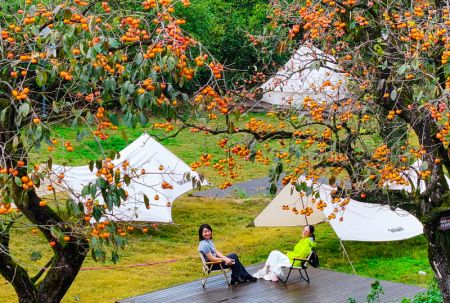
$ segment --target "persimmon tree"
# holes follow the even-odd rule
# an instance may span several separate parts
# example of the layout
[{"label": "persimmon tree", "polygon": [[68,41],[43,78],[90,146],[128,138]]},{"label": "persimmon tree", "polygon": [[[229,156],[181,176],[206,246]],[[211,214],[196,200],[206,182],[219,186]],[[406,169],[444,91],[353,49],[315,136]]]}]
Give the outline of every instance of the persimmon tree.
[{"label": "persimmon tree", "polygon": [[[55,205],[64,205],[65,198],[55,194],[44,198],[39,193],[44,189],[51,193],[55,190],[54,183],[62,183],[65,174],[52,172],[52,158],[44,165],[30,163],[29,155],[31,151],[47,148],[50,152],[61,144],[67,152],[76,152],[72,143],[59,137],[53,126],[59,123],[84,126],[77,135],[77,141],[92,135],[100,144],[116,128],[119,120],[129,127],[147,123],[149,114],[168,118],[184,117],[203,110],[206,101],[202,99],[191,99],[191,93],[200,89],[215,92],[223,67],[206,54],[201,45],[184,33],[181,27],[185,21],[174,16],[175,8],[189,5],[189,0],[173,1],[169,0],[117,1],[50,0],[46,1],[22,0],[2,3],[0,14],[0,167],[0,273],[15,289],[20,302],[59,302],[74,280],[86,256],[90,251],[95,259],[105,260],[107,252],[111,252],[112,261],[118,260],[117,249],[123,246],[126,232],[120,225],[104,219],[105,214],[128,198],[124,185],[130,182],[132,168],[125,164],[115,167],[112,161],[116,155],[103,152],[89,163],[92,173],[97,176],[96,182],[86,185],[80,197],[67,201],[66,211],[60,212]],[[11,230],[19,219],[21,228],[32,228],[34,233],[42,233],[51,247],[53,255],[44,268],[33,275],[18,261],[10,247]],[[228,111],[225,99],[210,106],[209,114]],[[195,76],[200,68],[210,72],[210,78],[203,84],[197,83]],[[169,122],[153,125],[170,131],[174,127]],[[103,196],[104,206],[95,200]],[[160,185],[170,188],[170,183]]]},{"label": "persimmon tree", "polygon": [[[445,176],[450,171],[449,144],[450,114],[449,105],[450,73],[448,61],[450,54],[450,41],[448,34],[450,2],[446,1],[373,1],[353,0],[337,1],[327,0],[283,1],[272,1],[271,24],[267,34],[250,36],[251,42],[265,51],[269,59],[274,53],[302,46],[310,46],[312,60],[292,73],[321,68],[342,74],[346,80],[341,83],[333,83],[324,79],[323,83],[310,89],[314,91],[299,104],[292,104],[292,100],[286,100],[286,106],[273,111],[268,114],[279,119],[278,123],[264,119],[253,118],[244,128],[237,128],[230,114],[225,127],[219,128],[205,124],[201,129],[215,134],[243,132],[250,135],[250,145],[229,146],[224,138],[218,143],[235,157],[243,157],[265,163],[272,152],[275,156],[272,164],[274,175],[286,172],[283,183],[296,183],[300,174],[317,181],[318,177],[327,177],[336,188],[334,203],[336,213],[330,216],[345,220],[345,208],[351,197],[361,201],[390,204],[393,208],[400,207],[412,212],[424,224],[424,234],[428,241],[428,255],[445,302],[450,302],[450,232],[447,227],[450,216],[449,186]],[[347,94],[335,95],[335,99],[323,98],[327,91],[337,91],[344,86]],[[254,143],[267,141],[278,138],[279,143],[258,147]],[[252,92],[243,90],[240,97],[253,96]],[[323,208],[323,201],[317,201],[317,209]],[[237,100],[233,108],[240,108]],[[255,75],[255,80],[265,78]],[[220,170],[223,164],[216,164]]]}]

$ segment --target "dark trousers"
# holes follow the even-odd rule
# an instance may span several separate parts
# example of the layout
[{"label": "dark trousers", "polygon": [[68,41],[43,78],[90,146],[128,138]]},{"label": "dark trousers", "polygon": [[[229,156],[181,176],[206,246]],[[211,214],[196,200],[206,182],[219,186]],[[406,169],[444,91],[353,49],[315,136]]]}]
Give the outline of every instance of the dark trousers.
[{"label": "dark trousers", "polygon": [[[232,271],[231,275],[231,279],[234,280],[243,279],[247,279],[252,277],[247,271],[240,261],[238,255],[235,253],[231,253],[227,255],[228,258],[232,259],[236,262],[235,263],[229,266],[224,263],[226,262],[222,262],[222,267],[224,268],[228,268],[230,267]],[[216,263],[213,267],[213,269],[220,269],[220,266]]]}]

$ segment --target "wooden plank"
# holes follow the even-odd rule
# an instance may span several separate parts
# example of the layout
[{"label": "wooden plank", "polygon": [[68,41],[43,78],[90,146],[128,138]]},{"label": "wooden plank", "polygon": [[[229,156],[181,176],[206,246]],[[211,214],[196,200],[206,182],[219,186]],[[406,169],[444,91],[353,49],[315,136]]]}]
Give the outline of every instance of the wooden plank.
[{"label": "wooden plank", "polygon": [[[255,283],[249,283],[228,287],[222,275],[210,277],[205,288],[203,289],[199,280],[135,297],[118,301],[122,303],[148,303],[167,302],[176,303],[187,302],[191,303],[230,302],[236,303],[243,302],[276,302],[325,303],[346,302],[350,296],[358,301],[365,301],[370,290],[370,286],[374,279],[321,269],[307,269],[311,280],[310,284],[300,279],[298,271],[293,271],[287,285],[280,283],[261,280]],[[385,293],[381,298],[381,302],[399,302],[404,298],[411,298],[417,293],[425,291],[423,288],[385,281],[380,281]],[[248,268],[250,272],[254,272],[263,266],[259,264]]]}]

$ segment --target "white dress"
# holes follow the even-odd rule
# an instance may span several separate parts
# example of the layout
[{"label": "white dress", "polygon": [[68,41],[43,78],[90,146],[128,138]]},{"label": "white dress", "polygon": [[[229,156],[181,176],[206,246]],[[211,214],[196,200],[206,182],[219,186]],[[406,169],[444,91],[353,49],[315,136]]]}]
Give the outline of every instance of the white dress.
[{"label": "white dress", "polygon": [[263,269],[261,269],[254,274],[253,276],[257,278],[261,278],[272,281],[277,281],[279,276],[282,274],[282,267],[291,267],[291,262],[287,256],[279,251],[275,250],[270,253]]}]

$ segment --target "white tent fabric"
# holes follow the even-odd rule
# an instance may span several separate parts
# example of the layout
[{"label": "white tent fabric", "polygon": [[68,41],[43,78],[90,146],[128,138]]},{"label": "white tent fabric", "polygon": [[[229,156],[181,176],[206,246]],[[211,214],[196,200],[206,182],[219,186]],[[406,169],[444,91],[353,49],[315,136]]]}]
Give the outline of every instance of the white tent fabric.
[{"label": "white tent fabric", "polygon": [[[342,241],[366,241],[370,242],[385,241],[393,241],[402,240],[414,237],[423,233],[423,226],[417,219],[406,211],[400,209],[392,210],[389,206],[385,205],[366,203],[361,202],[351,199],[345,210],[342,214],[343,221],[336,219],[329,220],[329,222],[335,232]],[[323,212],[327,216],[334,212],[334,208],[331,202],[331,196],[325,192],[320,192],[321,197],[327,205]]]},{"label": "white tent fabric", "polygon": [[[391,210],[387,205],[362,203],[351,199],[349,203],[345,208],[344,212],[340,214],[344,220],[334,219],[328,221],[336,233],[339,239],[349,241],[368,241],[372,242],[381,241],[391,241],[407,239],[419,235],[423,233],[423,226],[416,218],[407,212],[401,209]],[[321,200],[327,204],[323,212],[317,209],[315,205],[309,205],[314,211],[311,216],[307,218],[307,224],[303,215],[297,215],[290,211],[283,210],[281,205],[288,205],[291,209],[295,206],[297,210],[303,209],[303,204],[298,201],[299,194],[292,185],[287,185],[269,204],[254,221],[254,226],[300,226],[308,224],[315,224],[321,222],[326,221],[326,217],[338,211],[333,205],[331,194],[332,187],[324,184],[314,184],[315,191],[319,192]],[[305,181],[305,177],[301,177],[298,181]],[[306,181],[309,187],[312,181]]]},{"label": "white tent fabric", "polygon": [[[325,215],[320,211],[315,211],[309,216],[299,214],[295,214],[291,209],[295,207],[298,211],[307,207],[315,208],[312,202],[312,197],[301,197],[295,189],[294,185],[287,184],[280,192],[254,220],[253,223],[254,226],[302,226],[310,224],[313,225],[325,221]],[[284,205],[288,206],[291,210],[282,210]]]},{"label": "white tent fabric", "polygon": [[[128,191],[129,197],[120,207],[114,207],[109,216],[110,220],[123,221],[162,222],[167,223],[172,222],[171,206],[173,201],[179,196],[193,188],[192,182],[185,180],[185,174],[188,173],[198,179],[198,174],[192,171],[189,166],[149,135],[145,133],[120,152],[120,157],[111,162],[117,167],[121,166],[123,162],[127,160],[130,164],[130,168],[136,168],[138,173],[144,168],[145,174],[137,178],[132,178],[129,186],[123,185],[125,190]],[[91,172],[88,166],[71,167],[67,166],[53,165],[52,168],[56,175],[63,172],[65,175],[63,183],[59,186],[58,190],[68,190],[70,194],[73,198],[78,198],[80,195],[84,186],[96,180],[95,171]],[[173,189],[163,189],[161,186],[163,180],[173,186]],[[144,194],[146,194],[150,201],[150,209],[147,209],[144,202]],[[206,186],[208,183],[205,179],[201,184]],[[101,196],[97,198],[101,204],[103,202]],[[159,196],[158,200],[154,199],[155,195]],[[163,170],[159,169],[162,164]]]},{"label": "white tent fabric", "polygon": [[[309,97],[313,99],[317,102],[333,102],[344,98],[348,95],[346,91],[346,80],[342,73],[335,72],[339,69],[336,64],[332,63],[334,61],[332,57],[326,55],[318,49],[312,46],[301,46],[293,56],[276,75],[271,78],[265,83],[261,87],[263,94],[261,101],[280,106],[287,106],[291,103],[294,107],[302,104],[305,98]],[[316,65],[320,60],[326,67],[315,68]],[[329,81],[330,86],[321,87],[325,81]]]}]

